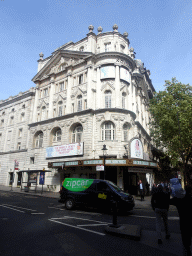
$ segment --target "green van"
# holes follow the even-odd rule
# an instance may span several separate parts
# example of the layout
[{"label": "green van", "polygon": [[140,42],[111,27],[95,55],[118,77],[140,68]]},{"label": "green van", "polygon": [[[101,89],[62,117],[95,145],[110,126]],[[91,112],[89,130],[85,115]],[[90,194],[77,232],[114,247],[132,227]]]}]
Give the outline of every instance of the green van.
[{"label": "green van", "polygon": [[85,206],[97,208],[104,209],[104,208],[110,210],[114,201],[117,202],[117,206],[118,210],[123,211],[127,211],[132,210],[135,205],[133,196],[125,192],[112,182],[111,181],[96,179],[71,178],[70,178],[65,178],[62,188],[60,192],[60,198],[61,196],[60,202],[65,203],[66,209],[70,210],[77,206]]}]

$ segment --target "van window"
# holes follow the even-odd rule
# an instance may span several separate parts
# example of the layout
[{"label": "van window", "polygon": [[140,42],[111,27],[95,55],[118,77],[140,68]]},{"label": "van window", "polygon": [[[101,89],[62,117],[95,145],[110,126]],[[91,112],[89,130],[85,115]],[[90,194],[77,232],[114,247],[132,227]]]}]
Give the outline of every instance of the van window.
[{"label": "van window", "polygon": [[110,180],[109,183],[115,190],[119,192],[123,190],[120,188],[112,182]]},{"label": "van window", "polygon": [[105,182],[104,182],[101,182],[97,183],[97,191],[105,191],[110,188],[109,187]]}]

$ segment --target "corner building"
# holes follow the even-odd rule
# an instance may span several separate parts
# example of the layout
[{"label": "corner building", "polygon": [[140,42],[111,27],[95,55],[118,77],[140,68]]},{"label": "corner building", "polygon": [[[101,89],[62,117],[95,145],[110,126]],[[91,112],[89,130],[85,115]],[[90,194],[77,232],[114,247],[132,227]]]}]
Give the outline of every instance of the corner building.
[{"label": "corner building", "polygon": [[45,173],[45,190],[59,191],[62,180],[66,177],[98,178],[110,180],[129,192],[133,194],[137,194],[137,183],[140,178],[145,183],[152,184],[154,177],[154,171],[157,167],[157,163],[153,162],[151,156],[151,139],[149,135],[149,128],[150,114],[148,110],[149,99],[153,96],[154,88],[150,79],[150,71],[145,68],[141,60],[135,59],[134,49],[129,46],[128,33],[120,34],[117,25],[113,25],[113,31],[104,33],[102,27],[99,27],[97,36],[93,31],[94,27],[90,24],[89,31],[86,37],[75,43],[71,41],[58,48],[46,59],[42,52],[38,61],[38,72],[31,81],[35,82],[35,87],[26,92],[0,102],[0,115],[1,121],[0,130],[1,148],[0,157],[1,169],[0,174],[1,184],[16,186],[35,177],[39,187],[39,171],[44,169],[50,171]]}]

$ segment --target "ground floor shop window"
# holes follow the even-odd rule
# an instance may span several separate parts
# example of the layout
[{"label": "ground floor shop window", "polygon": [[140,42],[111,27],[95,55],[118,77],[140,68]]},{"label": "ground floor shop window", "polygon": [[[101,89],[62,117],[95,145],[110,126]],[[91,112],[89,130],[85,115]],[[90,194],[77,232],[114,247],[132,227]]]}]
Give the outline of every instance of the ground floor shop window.
[{"label": "ground floor shop window", "polygon": [[10,173],[10,176],[9,185],[13,185],[14,179],[13,181],[14,175],[13,177],[13,173],[14,172]]},{"label": "ground floor shop window", "polygon": [[21,185],[22,173],[20,171],[18,174],[17,186],[20,186]]}]

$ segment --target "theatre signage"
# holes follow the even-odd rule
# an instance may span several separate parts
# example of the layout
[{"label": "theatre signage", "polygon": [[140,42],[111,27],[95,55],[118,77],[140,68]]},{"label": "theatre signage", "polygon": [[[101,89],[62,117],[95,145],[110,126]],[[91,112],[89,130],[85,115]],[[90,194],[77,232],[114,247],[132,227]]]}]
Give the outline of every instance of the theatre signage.
[{"label": "theatre signage", "polygon": [[46,148],[46,158],[62,157],[83,155],[84,151],[83,142],[81,143],[75,143],[71,144],[63,145],[52,147],[50,147]]}]

